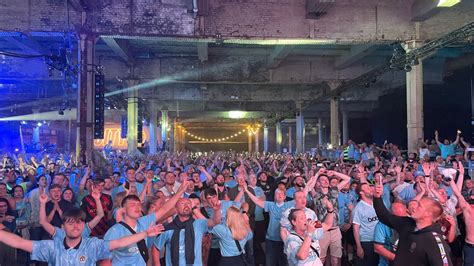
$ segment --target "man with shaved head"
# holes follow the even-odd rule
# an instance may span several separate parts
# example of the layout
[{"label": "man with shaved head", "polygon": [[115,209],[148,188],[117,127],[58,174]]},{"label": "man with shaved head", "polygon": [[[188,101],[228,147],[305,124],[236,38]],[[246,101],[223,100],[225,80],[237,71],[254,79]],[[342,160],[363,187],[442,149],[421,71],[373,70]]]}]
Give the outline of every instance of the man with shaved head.
[{"label": "man with shaved head", "polygon": [[[202,242],[203,237],[211,227],[220,223],[221,218],[219,210],[221,204],[212,204],[216,214],[212,220],[207,220],[200,212],[198,206],[194,206],[189,198],[182,198],[177,201],[175,206],[177,214],[172,223],[168,224],[165,228],[166,231],[154,241],[153,258],[155,265],[158,265],[160,254],[166,249],[166,265],[201,265],[202,261]],[[198,219],[193,219],[193,213]]]},{"label": "man with shaved head", "polygon": [[437,222],[443,213],[443,209],[440,203],[432,198],[426,197],[421,198],[414,206],[411,206],[411,217],[403,217],[392,214],[386,209],[381,198],[384,189],[382,185],[377,185],[373,202],[379,221],[396,230],[399,235],[399,242],[393,263],[393,265],[414,266],[423,265],[438,266],[448,266],[452,265],[449,246],[443,238],[440,226]]}]

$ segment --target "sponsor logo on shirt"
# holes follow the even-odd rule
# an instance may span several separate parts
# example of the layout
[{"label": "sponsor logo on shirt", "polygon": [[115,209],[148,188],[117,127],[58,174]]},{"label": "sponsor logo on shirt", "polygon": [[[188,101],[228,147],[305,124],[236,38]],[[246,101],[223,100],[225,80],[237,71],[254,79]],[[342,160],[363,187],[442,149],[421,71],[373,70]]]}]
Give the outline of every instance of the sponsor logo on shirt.
[{"label": "sponsor logo on shirt", "polygon": [[368,222],[373,222],[378,221],[378,217],[376,216],[372,217],[369,217],[367,218]]},{"label": "sponsor logo on shirt", "polygon": [[137,246],[132,247],[128,248],[128,252],[131,253],[135,253],[139,252],[139,250]]}]

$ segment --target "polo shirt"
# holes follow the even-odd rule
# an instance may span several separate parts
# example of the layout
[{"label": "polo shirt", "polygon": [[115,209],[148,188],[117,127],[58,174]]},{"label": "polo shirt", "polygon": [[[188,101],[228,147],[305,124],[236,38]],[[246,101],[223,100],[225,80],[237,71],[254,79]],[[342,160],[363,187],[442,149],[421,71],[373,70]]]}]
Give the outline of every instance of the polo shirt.
[{"label": "polo shirt", "polygon": [[33,241],[33,249],[31,255],[31,260],[46,262],[50,265],[72,266],[81,265],[95,266],[97,261],[109,258],[110,256],[109,245],[109,241],[105,241],[94,237],[90,238],[83,238],[78,246],[74,247],[66,247],[65,243],[65,239],[56,238],[52,240]]}]

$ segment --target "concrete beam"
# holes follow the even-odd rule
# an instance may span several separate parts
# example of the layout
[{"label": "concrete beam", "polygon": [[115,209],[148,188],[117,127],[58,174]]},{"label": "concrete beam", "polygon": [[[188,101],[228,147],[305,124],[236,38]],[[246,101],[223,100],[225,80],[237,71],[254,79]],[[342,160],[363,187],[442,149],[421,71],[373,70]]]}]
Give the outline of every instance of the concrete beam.
[{"label": "concrete beam", "polygon": [[294,49],[295,45],[277,45],[272,52],[269,57],[268,64],[268,68],[272,68],[270,69],[276,68],[280,65],[292,50]]},{"label": "concrete beam", "polygon": [[124,62],[132,66],[135,62],[135,60],[129,48],[128,41],[126,40],[116,40],[115,38],[111,37],[102,37],[102,40],[106,43],[108,47],[114,51]]},{"label": "concrete beam", "polygon": [[356,45],[351,47],[350,51],[338,58],[335,63],[335,69],[340,70],[346,68],[359,61],[377,49],[378,45],[368,44],[364,44],[362,45]]},{"label": "concrete beam", "polygon": [[199,85],[187,84],[161,86],[148,89],[140,90],[140,97],[149,99],[150,91],[156,90],[160,100],[169,101],[192,101],[215,102],[232,102],[236,103],[249,102],[283,102],[308,101],[319,98],[326,88],[324,84],[304,85],[300,85],[296,84],[292,85],[264,84],[260,85],[240,85],[234,84],[218,86],[207,86],[205,90],[201,89]]},{"label": "concrete beam", "polygon": [[249,112],[261,111],[268,112],[275,112],[288,109],[290,110],[295,108],[295,107],[293,102],[237,102],[233,103],[226,102],[208,101],[208,102],[192,100],[188,101],[182,101],[180,100],[177,106],[176,101],[167,100],[163,100],[159,99],[157,102],[157,108],[167,107],[169,111],[174,112],[178,111],[178,107],[179,105],[179,111],[180,117],[183,112],[194,112],[194,115],[199,116],[201,112],[208,111],[216,111],[220,112],[237,110]]},{"label": "concrete beam", "polygon": [[412,15],[412,21],[424,21],[438,13],[440,10],[437,6],[439,0],[415,0],[412,5],[411,9]]}]

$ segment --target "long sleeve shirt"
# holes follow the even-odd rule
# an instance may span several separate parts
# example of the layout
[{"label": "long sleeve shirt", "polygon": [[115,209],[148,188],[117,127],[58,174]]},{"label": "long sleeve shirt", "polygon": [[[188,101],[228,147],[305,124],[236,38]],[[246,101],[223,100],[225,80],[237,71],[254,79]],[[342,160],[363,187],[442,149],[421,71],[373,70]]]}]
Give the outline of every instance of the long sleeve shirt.
[{"label": "long sleeve shirt", "polygon": [[396,230],[399,235],[399,242],[394,263],[395,266],[440,266],[453,265],[449,256],[450,250],[449,245],[444,241],[439,224],[434,224],[417,231],[415,220],[409,217],[396,216],[390,213],[386,208],[381,198],[374,198],[373,203],[379,221]]}]

